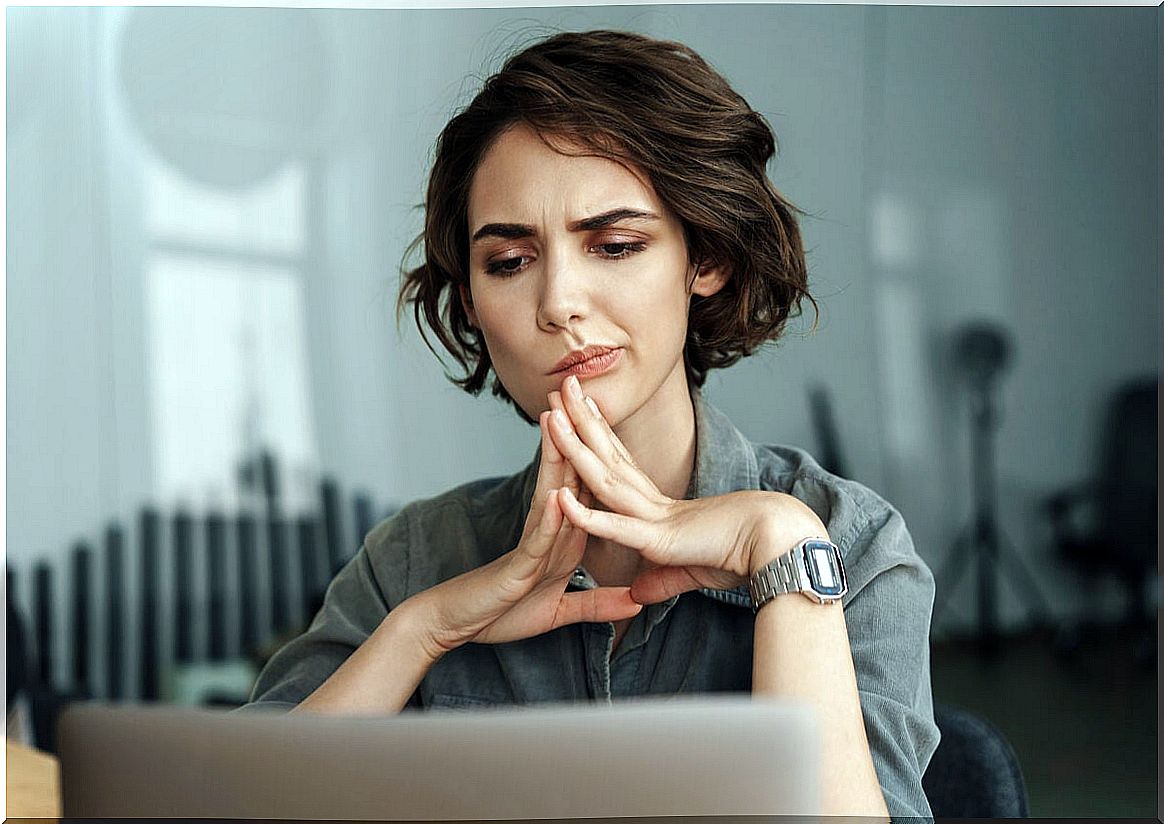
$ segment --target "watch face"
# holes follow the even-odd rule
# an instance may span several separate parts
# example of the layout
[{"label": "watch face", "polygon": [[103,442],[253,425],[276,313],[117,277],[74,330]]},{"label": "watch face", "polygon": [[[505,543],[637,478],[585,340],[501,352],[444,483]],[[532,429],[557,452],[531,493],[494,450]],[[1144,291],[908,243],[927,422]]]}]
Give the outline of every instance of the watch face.
[{"label": "watch face", "polygon": [[822,541],[813,541],[805,544],[803,549],[808,573],[812,588],[817,594],[827,597],[837,597],[843,595],[847,590],[844,570],[837,548],[830,543]]}]

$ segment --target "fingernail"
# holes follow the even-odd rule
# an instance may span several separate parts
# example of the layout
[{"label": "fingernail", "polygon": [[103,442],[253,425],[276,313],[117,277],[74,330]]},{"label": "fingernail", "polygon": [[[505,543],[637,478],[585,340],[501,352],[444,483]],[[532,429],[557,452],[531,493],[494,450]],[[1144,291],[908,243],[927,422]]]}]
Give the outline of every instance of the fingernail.
[{"label": "fingernail", "polygon": [[585,403],[596,417],[601,417],[601,414],[596,404],[588,395],[585,399]]},{"label": "fingernail", "polygon": [[552,414],[554,418],[558,423],[561,426],[567,431],[572,431],[571,425],[565,414],[562,410],[555,409]]},{"label": "fingernail", "polygon": [[567,390],[573,399],[578,400],[582,398],[582,394],[580,384],[576,376],[571,376],[567,379],[566,386]]}]

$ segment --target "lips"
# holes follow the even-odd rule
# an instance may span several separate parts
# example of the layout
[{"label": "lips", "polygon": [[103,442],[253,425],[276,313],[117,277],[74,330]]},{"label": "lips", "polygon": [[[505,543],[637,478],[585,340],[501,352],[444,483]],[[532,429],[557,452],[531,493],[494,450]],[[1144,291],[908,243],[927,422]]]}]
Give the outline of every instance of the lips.
[{"label": "lips", "polygon": [[548,374],[552,375],[564,372],[575,366],[609,354],[618,351],[618,347],[614,347],[602,345],[591,345],[570,353],[556,364]]}]

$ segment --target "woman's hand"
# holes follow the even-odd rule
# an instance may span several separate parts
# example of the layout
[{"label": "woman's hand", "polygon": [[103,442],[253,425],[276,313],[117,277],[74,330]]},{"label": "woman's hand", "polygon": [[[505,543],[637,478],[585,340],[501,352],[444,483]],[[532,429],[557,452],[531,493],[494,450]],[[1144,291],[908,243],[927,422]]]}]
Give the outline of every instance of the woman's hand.
[{"label": "woman's hand", "polygon": [[609,511],[595,509],[566,487],[556,493],[567,519],[585,532],[637,550],[655,567],[642,571],[632,584],[631,594],[638,603],[654,603],[695,588],[729,589],[746,582],[753,572],[806,537],[828,537],[823,523],[807,505],[788,494],[751,490],[692,500],[674,500],[663,494],[633,460],[593,400],[583,397],[578,379],[571,377],[564,384],[562,409],[553,409],[549,429],[558,452],[572,465],[585,486]]},{"label": "woman's hand", "polygon": [[498,643],[535,636],[564,625],[581,622],[611,622],[633,617],[643,607],[631,598],[628,587],[604,587],[578,592],[565,592],[566,584],[583,557],[588,535],[565,518],[560,507],[559,489],[570,489],[571,500],[589,503],[593,500],[548,433],[548,410],[540,416],[542,448],[536,486],[519,545],[490,563],[437,585],[409,599],[418,612],[433,659],[467,642]]}]

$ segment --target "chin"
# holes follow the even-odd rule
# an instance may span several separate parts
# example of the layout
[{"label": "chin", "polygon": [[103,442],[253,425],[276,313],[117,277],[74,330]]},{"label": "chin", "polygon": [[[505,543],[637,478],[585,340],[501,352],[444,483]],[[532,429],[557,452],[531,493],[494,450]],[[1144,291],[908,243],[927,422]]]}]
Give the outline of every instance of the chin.
[{"label": "chin", "polygon": [[620,424],[626,416],[626,410],[620,393],[604,387],[600,384],[589,387],[583,383],[584,393],[592,398],[598,406],[608,424],[613,428]]}]

